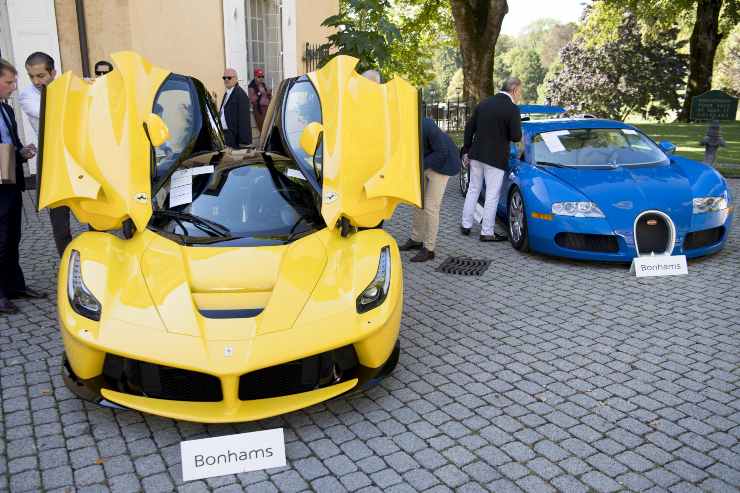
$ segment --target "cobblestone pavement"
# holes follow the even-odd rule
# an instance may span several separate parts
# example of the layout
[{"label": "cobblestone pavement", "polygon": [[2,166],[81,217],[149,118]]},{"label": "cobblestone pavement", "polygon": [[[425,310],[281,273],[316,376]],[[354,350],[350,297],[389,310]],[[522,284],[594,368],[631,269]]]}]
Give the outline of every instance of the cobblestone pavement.
[{"label": "cobblestone pavement", "polygon": [[[507,243],[481,244],[475,236],[461,237],[457,232],[462,200],[452,179],[445,199],[437,259],[430,264],[405,264],[406,305],[401,334],[403,351],[397,371],[374,389],[283,416],[249,424],[208,426],[153,417],[130,411],[114,411],[81,402],[64,387],[60,375],[61,345],[52,301],[19,303],[24,313],[0,319],[2,406],[0,417],[0,488],[15,492],[44,490],[61,491],[302,491],[507,491],[736,491],[740,490],[740,228],[737,224],[725,250],[716,256],[689,262],[689,276],[636,280],[623,265],[586,264],[517,253]],[[285,427],[288,467],[182,483],[179,441],[275,427]],[[36,215],[26,201],[27,215],[22,246],[23,265],[31,286],[53,291],[57,263],[46,214]],[[433,268],[451,254],[494,259],[483,277],[469,278],[436,273]],[[400,241],[405,240],[410,226],[410,209],[404,207],[387,227]],[[735,197],[740,197],[740,180],[731,181]]]}]

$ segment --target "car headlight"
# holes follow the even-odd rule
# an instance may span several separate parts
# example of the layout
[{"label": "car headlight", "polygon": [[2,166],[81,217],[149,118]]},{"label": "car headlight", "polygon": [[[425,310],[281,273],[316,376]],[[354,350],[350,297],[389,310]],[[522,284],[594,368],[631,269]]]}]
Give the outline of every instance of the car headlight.
[{"label": "car headlight", "polygon": [[357,313],[364,313],[382,304],[388,293],[390,285],[391,267],[391,258],[389,246],[384,246],[381,250],[377,273],[372,281],[356,300]]},{"label": "car headlight", "polygon": [[72,249],[70,257],[67,286],[69,302],[75,312],[85,317],[95,321],[99,321],[101,313],[101,304],[87,287],[82,279],[80,255],[78,251]]},{"label": "car headlight", "polygon": [[697,214],[720,211],[728,208],[728,201],[726,197],[701,197],[693,199],[693,214]]},{"label": "car headlight", "polygon": [[604,218],[605,216],[598,206],[594,202],[580,201],[570,201],[568,202],[558,202],[552,204],[551,213],[557,215],[579,217]]}]

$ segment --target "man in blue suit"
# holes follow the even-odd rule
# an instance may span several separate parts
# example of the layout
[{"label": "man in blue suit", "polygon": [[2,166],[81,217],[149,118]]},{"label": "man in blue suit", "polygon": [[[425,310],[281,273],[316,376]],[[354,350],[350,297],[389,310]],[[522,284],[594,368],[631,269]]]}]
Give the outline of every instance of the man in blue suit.
[{"label": "man in blue suit", "polygon": [[440,207],[449,178],[459,173],[461,165],[458,150],[451,138],[444,132],[430,118],[422,118],[422,144],[424,172],[426,183],[424,195],[423,208],[414,210],[411,238],[398,249],[402,251],[419,250],[418,254],[411,258],[411,262],[424,262],[433,259],[439,225],[439,217]]},{"label": "man in blue suit", "polygon": [[36,155],[34,145],[25,146],[20,142],[13,108],[4,101],[17,89],[17,71],[12,64],[0,58],[0,117],[0,139],[3,144],[9,144],[15,147],[15,183],[0,183],[0,315],[17,313],[18,309],[11,299],[16,298],[44,298],[44,294],[27,287],[19,262],[19,246],[21,235],[22,209],[22,192],[25,188],[22,163]]}]

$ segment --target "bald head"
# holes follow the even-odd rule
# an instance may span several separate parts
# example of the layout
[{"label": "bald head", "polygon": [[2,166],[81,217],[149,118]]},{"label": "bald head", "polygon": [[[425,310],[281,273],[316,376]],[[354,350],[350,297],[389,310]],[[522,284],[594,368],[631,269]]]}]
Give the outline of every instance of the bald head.
[{"label": "bald head", "polygon": [[364,77],[377,83],[381,83],[381,78],[380,73],[376,70],[375,70],[369,69],[371,70],[367,70],[361,74]]},{"label": "bald head", "polygon": [[226,89],[230,89],[235,86],[238,82],[238,75],[236,70],[232,68],[226,68],[223,75],[224,85]]}]

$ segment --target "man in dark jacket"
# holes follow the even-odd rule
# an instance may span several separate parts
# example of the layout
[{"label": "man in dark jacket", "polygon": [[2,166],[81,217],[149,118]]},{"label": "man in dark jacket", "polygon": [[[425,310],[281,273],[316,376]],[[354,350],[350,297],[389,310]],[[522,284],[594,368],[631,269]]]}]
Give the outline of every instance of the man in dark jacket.
[{"label": "man in dark jacket", "polygon": [[11,106],[4,102],[17,88],[17,71],[13,65],[0,58],[0,101],[0,139],[3,144],[12,144],[15,149],[15,183],[0,184],[0,314],[12,314],[19,310],[10,300],[14,298],[41,298],[45,295],[27,287],[19,262],[19,245],[21,236],[22,216],[22,192],[25,188],[22,163],[36,155],[34,145],[23,146],[19,138],[14,112]]},{"label": "man in dark jacket", "polygon": [[486,188],[485,200],[480,241],[503,241],[507,236],[494,234],[496,213],[502,182],[508,166],[510,142],[519,142],[522,136],[520,112],[516,104],[521,94],[521,81],[517,78],[511,77],[505,81],[499,93],[484,100],[476,107],[471,118],[466,124],[463,149],[464,159],[469,158],[469,185],[464,204],[461,229],[462,235],[469,235],[474,218],[475,209],[484,181]]},{"label": "man in dark jacket", "polygon": [[460,160],[457,148],[451,138],[444,132],[430,118],[422,118],[422,145],[424,172],[426,183],[423,202],[424,208],[414,210],[411,238],[399,249],[403,251],[418,249],[420,251],[410,260],[414,262],[423,262],[433,259],[439,225],[439,215],[441,203],[449,177],[457,174],[460,170]]},{"label": "man in dark jacket", "polygon": [[227,68],[224,72],[223,79],[226,91],[221,104],[220,113],[221,126],[224,131],[225,142],[227,146],[234,148],[243,147],[252,143],[252,135],[250,113],[250,103],[249,98],[245,92],[238,83],[238,76],[237,71],[231,68]]}]

